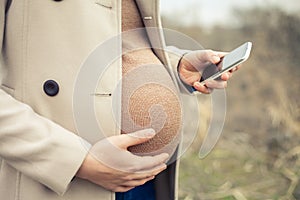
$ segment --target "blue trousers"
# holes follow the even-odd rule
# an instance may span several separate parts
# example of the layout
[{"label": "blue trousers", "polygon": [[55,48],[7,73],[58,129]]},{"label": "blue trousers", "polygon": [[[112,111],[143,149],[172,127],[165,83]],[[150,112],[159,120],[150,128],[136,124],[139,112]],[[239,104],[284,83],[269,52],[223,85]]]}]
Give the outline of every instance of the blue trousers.
[{"label": "blue trousers", "polygon": [[143,185],[136,187],[126,192],[120,193],[116,193],[116,200],[155,200],[155,196],[154,181],[152,180],[150,180]]}]

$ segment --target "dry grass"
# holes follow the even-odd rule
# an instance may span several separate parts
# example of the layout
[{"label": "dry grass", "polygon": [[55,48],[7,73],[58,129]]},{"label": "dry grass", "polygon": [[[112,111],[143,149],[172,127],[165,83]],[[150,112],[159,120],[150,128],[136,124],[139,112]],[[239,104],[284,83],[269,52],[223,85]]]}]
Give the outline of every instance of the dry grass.
[{"label": "dry grass", "polygon": [[284,128],[285,129],[290,131],[290,132],[300,136],[300,121],[299,123],[300,115],[300,108],[297,104],[297,102],[293,99],[291,99],[287,96],[285,88],[282,84],[275,83],[277,88],[276,91],[275,96],[274,98],[278,99],[279,103],[275,105],[273,101],[268,104],[268,111],[272,121],[274,127],[279,127],[283,126]]},{"label": "dry grass", "polygon": [[[230,29],[222,27],[217,27],[208,34],[201,32],[201,27],[182,27],[178,29],[198,40],[208,48],[228,50],[244,41],[252,41],[254,45],[251,57],[236,74],[229,83],[227,91],[227,114],[224,129],[220,140],[215,148],[205,159],[201,160],[198,157],[199,148],[209,126],[211,106],[209,97],[199,97],[200,115],[201,123],[199,136],[184,155],[181,163],[179,193],[182,200],[264,200],[291,200],[300,199],[300,104],[299,100],[300,94],[300,60],[297,52],[300,52],[300,32],[299,27],[300,19],[277,12],[279,21],[272,25],[268,24],[268,18],[254,19],[251,15],[245,18],[246,26],[239,29]],[[268,12],[277,15],[273,10],[262,11],[262,16],[268,16]]]}]

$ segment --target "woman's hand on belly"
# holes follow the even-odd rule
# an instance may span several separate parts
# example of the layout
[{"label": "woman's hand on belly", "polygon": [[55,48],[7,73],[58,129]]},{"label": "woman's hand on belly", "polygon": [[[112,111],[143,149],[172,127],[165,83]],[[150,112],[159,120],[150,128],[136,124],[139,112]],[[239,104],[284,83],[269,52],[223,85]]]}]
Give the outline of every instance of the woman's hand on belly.
[{"label": "woman's hand on belly", "polygon": [[164,153],[154,156],[138,156],[131,153],[126,149],[131,146],[143,143],[154,137],[155,133],[153,129],[146,129],[132,133],[109,137],[97,142],[91,149],[81,166],[76,176],[88,180],[109,190],[116,192],[125,192],[154,178],[157,174],[167,168],[165,163],[169,157],[169,154]]}]

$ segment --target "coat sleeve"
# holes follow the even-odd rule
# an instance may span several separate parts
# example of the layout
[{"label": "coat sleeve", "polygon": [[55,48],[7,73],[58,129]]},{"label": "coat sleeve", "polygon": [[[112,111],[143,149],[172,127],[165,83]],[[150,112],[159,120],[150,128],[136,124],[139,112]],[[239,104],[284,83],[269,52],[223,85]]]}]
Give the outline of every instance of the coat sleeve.
[{"label": "coat sleeve", "polygon": [[190,50],[186,50],[180,49],[174,46],[166,46],[165,50],[167,53],[176,78],[179,86],[180,91],[185,94],[191,94],[195,91],[193,87],[189,85],[188,85],[182,81],[179,75],[178,68],[180,61],[184,54],[185,54],[191,51]]},{"label": "coat sleeve", "polygon": [[[47,119],[38,115],[27,105],[18,101],[8,94],[4,90],[0,89],[0,156],[3,162],[7,163],[22,173],[43,184],[60,195],[64,194],[68,188],[69,184],[81,165],[88,151],[88,145],[84,144],[85,141],[80,137]],[[2,51],[3,33],[5,26],[5,18],[6,0],[0,0],[0,48]]]}]

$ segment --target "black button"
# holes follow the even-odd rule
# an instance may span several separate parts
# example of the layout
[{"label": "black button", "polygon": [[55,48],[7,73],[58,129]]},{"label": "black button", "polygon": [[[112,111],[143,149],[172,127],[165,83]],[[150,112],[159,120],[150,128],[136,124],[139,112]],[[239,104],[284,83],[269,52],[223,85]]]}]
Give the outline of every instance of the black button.
[{"label": "black button", "polygon": [[53,80],[48,80],[44,83],[43,88],[45,93],[49,96],[54,96],[58,94],[59,90],[59,85]]},{"label": "black button", "polygon": [[63,1],[61,0],[53,0],[59,2],[59,1]]}]

